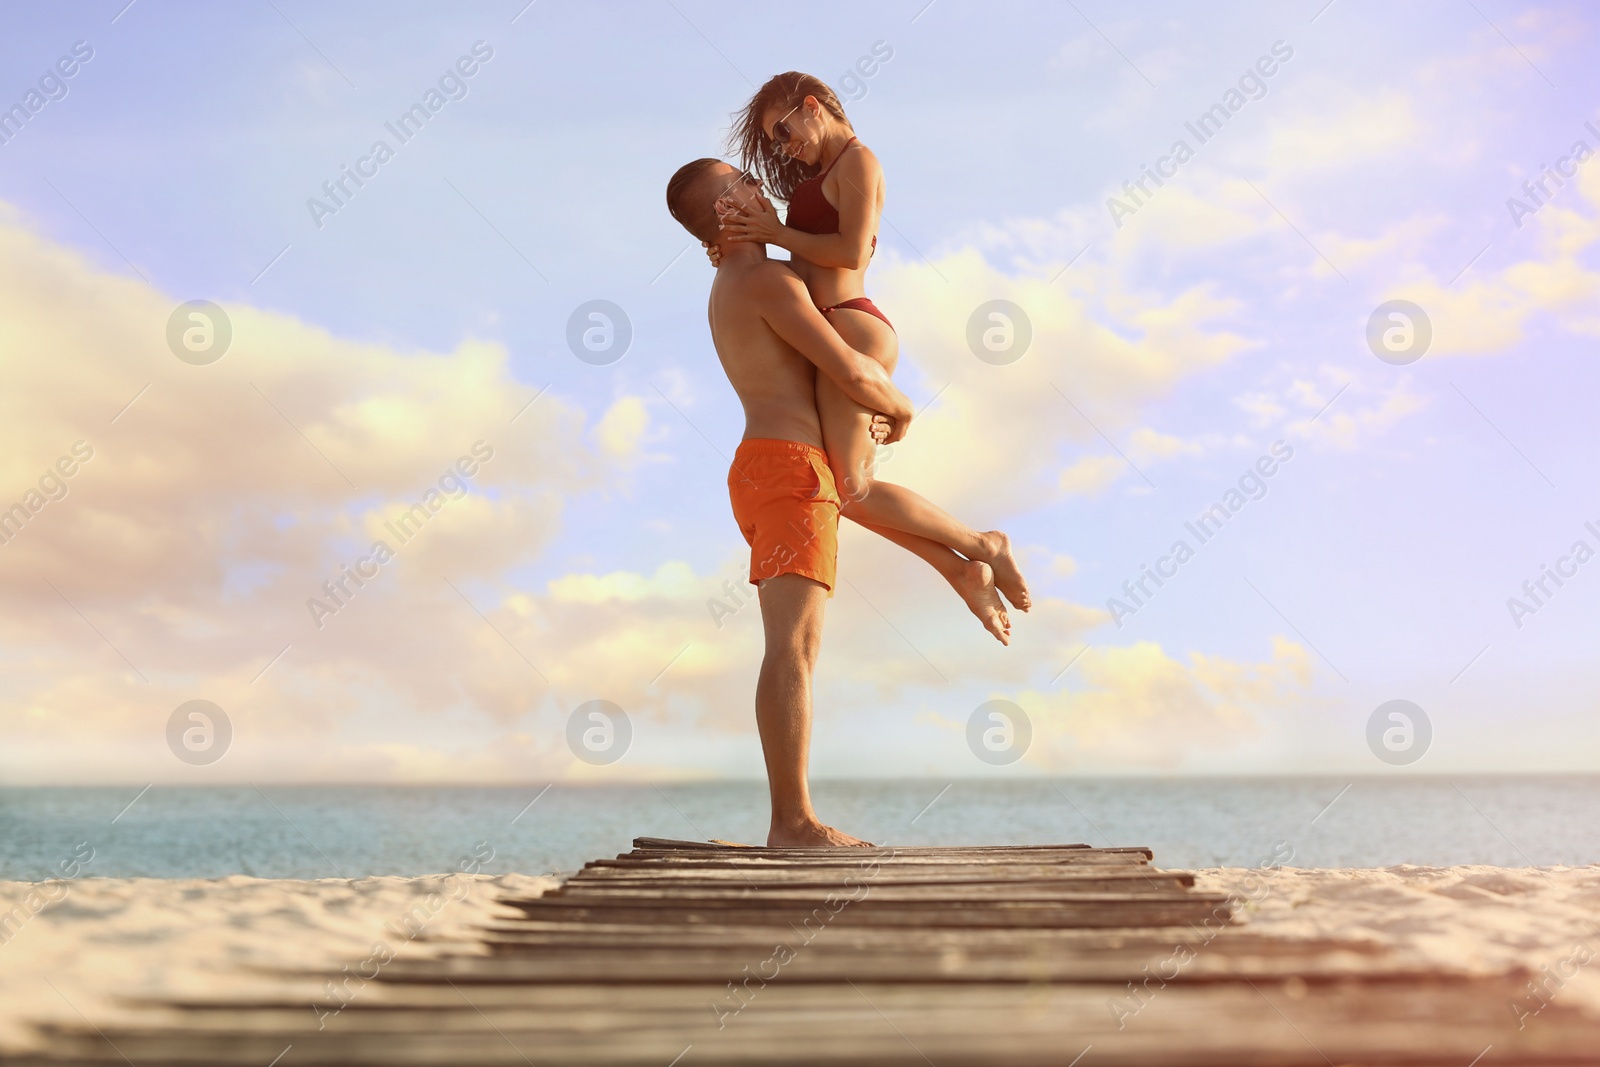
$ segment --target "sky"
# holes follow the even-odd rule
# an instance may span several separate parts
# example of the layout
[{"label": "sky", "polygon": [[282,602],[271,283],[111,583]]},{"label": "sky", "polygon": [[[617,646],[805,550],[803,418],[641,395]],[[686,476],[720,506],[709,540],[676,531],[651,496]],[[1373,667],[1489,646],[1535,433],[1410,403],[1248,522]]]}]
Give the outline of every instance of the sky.
[{"label": "sky", "polygon": [[[899,384],[923,410],[878,471],[1018,544],[1037,604],[999,647],[924,564],[847,523],[818,673],[812,769],[816,777],[1202,774],[1433,774],[1593,770],[1600,758],[1600,479],[1593,464],[1600,328],[1600,22],[1588,6],[1477,0],[1184,4],[821,3],[776,13],[686,1],[319,5],[293,0],[231,5],[117,0],[10,11],[0,55],[0,509],[1,783],[659,781],[760,775],[752,702],[762,636],[724,478],[743,425],[704,322],[712,267],[664,209],[665,181],[683,161],[724,152],[729,117],[770,74],[798,68],[829,81],[885,169],[888,197],[867,287],[900,336]],[[594,300],[619,308],[628,343],[599,359],[568,342]],[[993,300],[1027,321],[1028,345],[997,359],[968,342]],[[335,601],[322,588],[352,569],[368,576]],[[426,123],[395,126],[420,103]]]}]

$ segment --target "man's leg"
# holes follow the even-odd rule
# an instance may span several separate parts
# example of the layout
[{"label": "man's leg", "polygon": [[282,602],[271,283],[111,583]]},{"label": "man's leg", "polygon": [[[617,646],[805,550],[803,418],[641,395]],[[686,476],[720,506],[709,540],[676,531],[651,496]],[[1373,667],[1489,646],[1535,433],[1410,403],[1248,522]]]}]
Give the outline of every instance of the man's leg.
[{"label": "man's leg", "polygon": [[789,573],[763,580],[758,589],[765,636],[765,651],[756,691],[756,718],[768,775],[772,809],[768,846],[777,847],[867,844],[822,824],[814,812],[809,795],[807,772],[812,711],[812,680],[821,639],[827,589],[823,584],[798,574]]}]

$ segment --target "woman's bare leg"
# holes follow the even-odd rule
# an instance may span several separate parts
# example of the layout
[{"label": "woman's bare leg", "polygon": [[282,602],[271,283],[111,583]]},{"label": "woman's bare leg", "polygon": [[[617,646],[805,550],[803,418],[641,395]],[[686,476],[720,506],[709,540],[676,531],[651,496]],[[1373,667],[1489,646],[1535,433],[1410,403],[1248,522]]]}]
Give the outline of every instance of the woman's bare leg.
[{"label": "woman's bare leg", "polygon": [[[868,431],[872,414],[847,397],[829,380],[819,375],[816,392],[825,446],[843,504],[842,515],[880,532],[892,530],[924,538],[992,568],[994,583],[1014,606],[1025,612],[1031,608],[1031,599],[1006,534],[999,531],[976,532],[910,489],[874,479],[875,448]],[[892,373],[898,356],[896,336],[888,326],[868,313],[847,309],[835,309],[828,318],[845,341],[858,350],[877,359]]]},{"label": "woman's bare leg", "polygon": [[944,577],[988,631],[1005,646],[1010,644],[1010,619],[995,587],[993,569],[986,562],[966,559],[946,546],[920,536],[862,522],[862,526],[923,559]]},{"label": "woman's bare leg", "polygon": [[[860,501],[875,492],[871,476],[875,460],[875,449],[869,431],[872,414],[843,393],[831,380],[818,376],[816,399],[825,445],[842,502],[842,514],[925,560],[944,577],[988,631],[1004,644],[1009,644],[1010,620],[995,585],[995,571],[988,561],[965,558],[944,544],[914,532],[866,522],[859,508]],[[881,361],[891,372],[898,355],[893,331],[875,318],[858,312],[836,311],[831,316],[849,344]],[[864,323],[842,321],[846,318],[868,320]]]},{"label": "woman's bare leg", "polygon": [[[871,458],[861,459],[845,441],[865,440],[869,454],[873,447],[868,430],[873,413],[860,407],[831,381],[819,375],[816,390],[817,407],[822,419],[824,442],[841,496],[843,515],[925,560],[945,578],[987,630],[1003,643],[1009,645],[1010,621],[995,585],[994,572],[989,562],[964,558],[949,547],[923,536],[865,522],[850,495],[860,477],[850,471],[870,471]],[[858,464],[853,468],[844,464],[851,462]]]}]

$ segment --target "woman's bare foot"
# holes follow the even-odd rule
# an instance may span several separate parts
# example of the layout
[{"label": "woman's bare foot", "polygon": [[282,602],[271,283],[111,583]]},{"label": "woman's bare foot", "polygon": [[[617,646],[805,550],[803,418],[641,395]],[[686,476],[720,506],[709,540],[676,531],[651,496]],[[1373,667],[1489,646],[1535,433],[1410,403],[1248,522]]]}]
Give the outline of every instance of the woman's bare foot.
[{"label": "woman's bare foot", "polygon": [[780,848],[825,847],[872,847],[870,843],[854,837],[818,822],[814,821],[805,825],[780,829],[774,826],[769,832],[767,847]]},{"label": "woman's bare foot", "polygon": [[995,587],[994,572],[990,565],[978,560],[967,560],[951,584],[972,612],[990,633],[1004,645],[1009,645],[1010,627],[1009,617]]},{"label": "woman's bare foot", "polygon": [[1031,597],[1016,561],[1009,538],[1006,534],[1000,531],[990,531],[980,535],[988,554],[981,558],[993,568],[995,585],[1010,603],[1020,611],[1027,612],[1031,609]]}]

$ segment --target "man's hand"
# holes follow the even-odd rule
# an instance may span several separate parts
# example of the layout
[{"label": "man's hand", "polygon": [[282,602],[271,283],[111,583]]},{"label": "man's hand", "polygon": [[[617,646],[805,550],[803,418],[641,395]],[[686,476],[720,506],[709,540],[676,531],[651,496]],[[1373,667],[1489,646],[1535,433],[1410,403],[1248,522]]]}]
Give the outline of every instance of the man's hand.
[{"label": "man's hand", "polygon": [[848,346],[811,300],[802,280],[784,265],[769,262],[759,271],[752,271],[752,295],[766,324],[784,341],[817,367],[817,372],[828,377],[842,392],[867,412],[881,412],[898,424],[889,434],[888,441],[900,440],[915,411],[909,399],[895,386],[884,367],[872,357]]},{"label": "man's hand", "polygon": [[909,415],[899,419],[883,414],[873,414],[870,433],[875,443],[879,445],[893,444],[903,439],[906,435],[910,419]]}]

